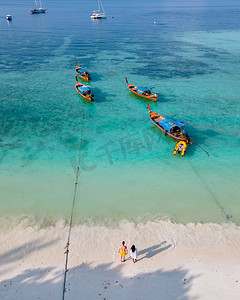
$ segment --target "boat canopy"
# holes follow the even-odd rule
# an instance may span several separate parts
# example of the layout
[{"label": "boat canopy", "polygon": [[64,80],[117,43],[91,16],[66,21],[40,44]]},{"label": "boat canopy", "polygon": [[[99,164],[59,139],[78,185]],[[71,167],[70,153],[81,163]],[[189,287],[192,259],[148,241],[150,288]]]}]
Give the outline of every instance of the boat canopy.
[{"label": "boat canopy", "polygon": [[176,127],[176,125],[172,119],[164,119],[160,121],[159,120],[159,125],[160,125],[166,130],[169,132],[170,132],[170,129],[174,127],[175,125]]},{"label": "boat canopy", "polygon": [[139,86],[138,88],[137,86],[137,89],[143,92],[148,92],[148,89],[144,87]]},{"label": "boat canopy", "polygon": [[90,88],[87,86],[79,86],[78,89],[80,92],[89,91],[90,91]]},{"label": "boat canopy", "polygon": [[89,72],[85,69],[78,69],[77,72],[80,73],[80,74],[86,72],[87,73]]},{"label": "boat canopy", "polygon": [[187,125],[191,124],[183,120],[181,120],[175,121],[171,119],[164,119],[160,121],[159,122],[159,123],[163,128],[169,132],[170,132],[171,129],[176,126],[180,128],[181,128],[186,125]]},{"label": "boat canopy", "polygon": [[179,121],[174,121],[174,122],[177,126],[182,127],[190,124],[190,123],[184,120],[177,120]]}]

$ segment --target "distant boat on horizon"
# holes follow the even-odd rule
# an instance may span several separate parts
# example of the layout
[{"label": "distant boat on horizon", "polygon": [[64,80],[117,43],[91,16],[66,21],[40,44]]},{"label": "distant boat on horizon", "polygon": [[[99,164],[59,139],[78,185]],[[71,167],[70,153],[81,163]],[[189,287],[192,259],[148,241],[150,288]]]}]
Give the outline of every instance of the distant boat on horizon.
[{"label": "distant boat on horizon", "polygon": [[98,0],[98,10],[94,10],[92,16],[91,14],[91,19],[105,19],[107,18],[105,13],[103,5],[101,0]]},{"label": "distant boat on horizon", "polygon": [[43,8],[43,4],[41,0],[37,1],[38,0],[35,0],[35,4],[36,8],[28,10],[33,14],[44,13],[45,13],[47,9]]},{"label": "distant boat on horizon", "polygon": [[9,21],[13,20],[12,19],[12,16],[10,15],[6,15],[6,19]]}]

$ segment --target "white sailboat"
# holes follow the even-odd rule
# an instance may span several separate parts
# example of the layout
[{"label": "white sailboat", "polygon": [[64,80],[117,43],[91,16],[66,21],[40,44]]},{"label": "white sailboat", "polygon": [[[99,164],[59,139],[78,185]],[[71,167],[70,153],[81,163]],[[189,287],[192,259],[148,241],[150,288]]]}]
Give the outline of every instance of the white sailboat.
[{"label": "white sailboat", "polygon": [[47,9],[43,8],[43,4],[41,0],[38,1],[36,0],[35,1],[36,8],[29,10],[32,14],[44,13],[47,11],[45,10]]},{"label": "white sailboat", "polygon": [[94,10],[92,16],[91,14],[91,19],[105,19],[107,18],[104,10],[103,5],[101,1],[102,0],[98,0],[98,10]]}]

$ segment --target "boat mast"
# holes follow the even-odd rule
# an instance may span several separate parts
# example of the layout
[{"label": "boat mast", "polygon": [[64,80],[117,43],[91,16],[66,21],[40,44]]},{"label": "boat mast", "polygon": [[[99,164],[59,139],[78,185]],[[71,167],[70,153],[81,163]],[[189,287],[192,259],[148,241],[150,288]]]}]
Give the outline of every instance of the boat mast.
[{"label": "boat mast", "polygon": [[[99,6],[100,8],[99,9],[101,9],[102,8],[103,13],[105,14],[104,8],[101,0],[98,0],[99,3],[100,3],[100,6]],[[100,7],[101,6],[101,7]]]}]

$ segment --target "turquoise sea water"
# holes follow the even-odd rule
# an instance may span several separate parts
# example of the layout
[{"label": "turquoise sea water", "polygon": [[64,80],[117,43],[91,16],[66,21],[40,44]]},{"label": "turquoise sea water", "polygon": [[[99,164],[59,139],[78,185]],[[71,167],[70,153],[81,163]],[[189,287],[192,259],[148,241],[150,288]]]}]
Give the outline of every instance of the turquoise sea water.
[{"label": "turquoise sea water", "polygon": [[[84,134],[82,152],[81,174],[74,218],[75,222],[90,220],[101,221],[120,220],[124,218],[138,222],[157,219],[170,219],[176,222],[234,222],[240,226],[239,175],[239,112],[240,78],[239,63],[240,23],[239,18],[240,4],[233,1],[195,3],[190,1],[103,1],[108,19],[93,22],[90,18],[92,10],[96,8],[96,1],[44,1],[49,11],[44,15],[30,15],[31,1],[10,1],[6,4],[0,4],[0,192],[0,216],[33,216],[51,221],[69,217],[72,203],[77,157],[80,143],[84,109]],[[160,94],[159,101],[151,104],[152,109],[167,117],[187,120],[192,124],[186,128],[190,137],[212,154],[209,158],[203,151],[194,145],[189,146],[185,157],[173,156],[175,142],[158,131],[149,120],[147,101],[141,100],[129,94],[125,81],[126,75],[130,83],[146,86],[154,85],[156,92]],[[77,94],[75,87],[75,60],[90,71],[92,78],[91,85],[95,98],[95,103],[86,103]],[[12,14],[14,20],[9,23],[5,20],[5,14]]]}]

